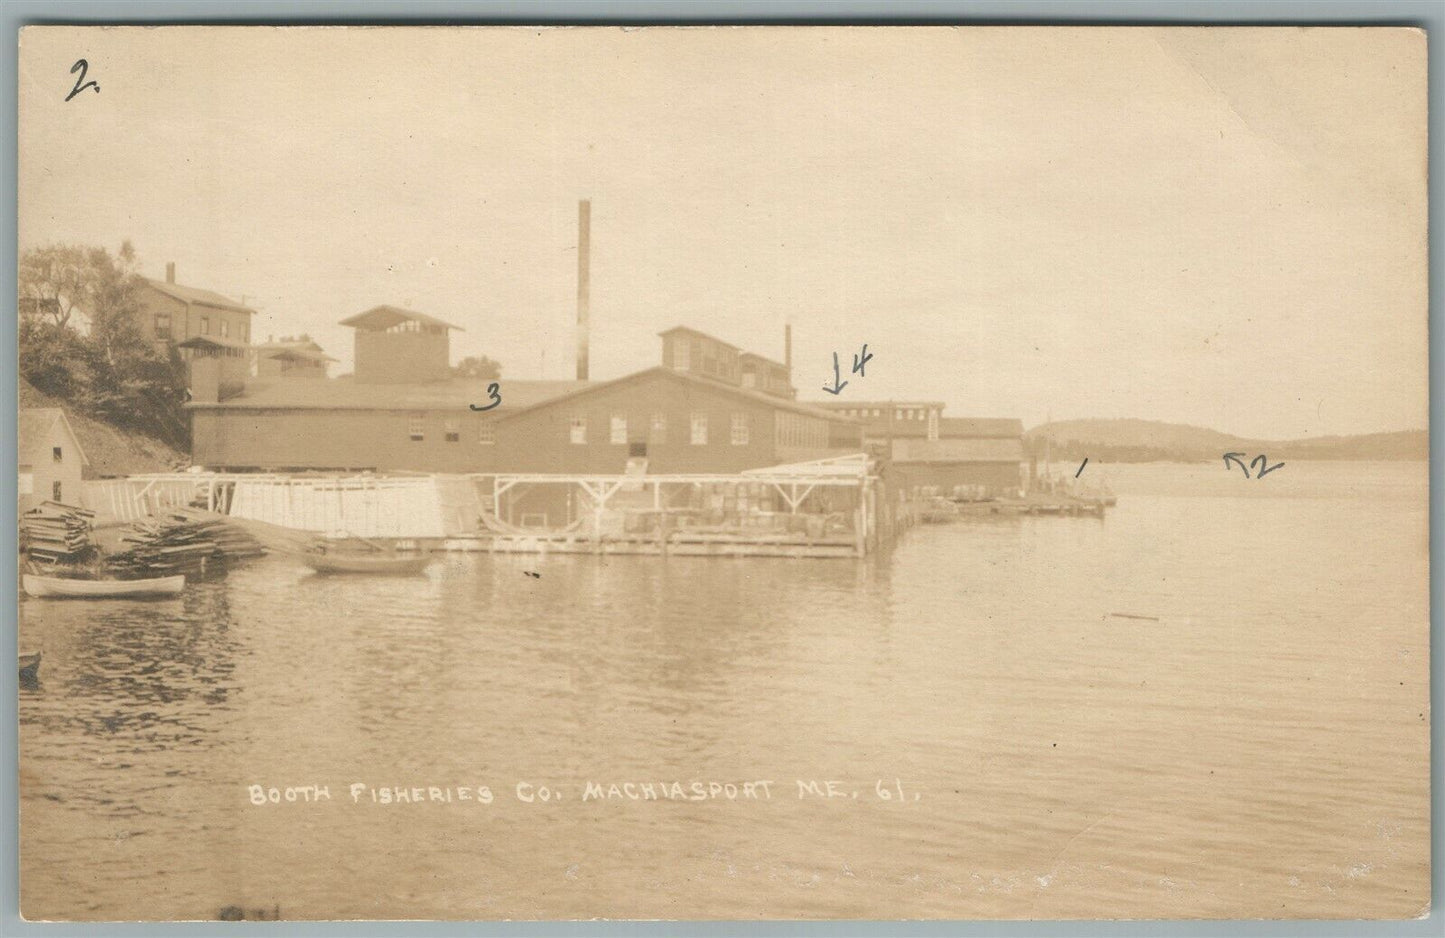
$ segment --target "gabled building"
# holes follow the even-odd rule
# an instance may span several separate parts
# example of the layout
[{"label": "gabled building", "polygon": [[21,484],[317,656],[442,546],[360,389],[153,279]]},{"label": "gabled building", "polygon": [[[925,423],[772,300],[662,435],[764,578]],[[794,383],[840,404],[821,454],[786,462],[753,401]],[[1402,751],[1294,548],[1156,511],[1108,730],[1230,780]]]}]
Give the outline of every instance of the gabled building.
[{"label": "gabled building", "polygon": [[388,305],[380,305],[340,322],[354,329],[354,362],[356,381],[360,383],[401,384],[441,381],[450,379],[449,332],[461,328],[425,314]]},{"label": "gabled building", "polygon": [[158,344],[179,343],[198,337],[230,341],[249,345],[251,338],[251,324],[255,311],[239,302],[209,290],[181,285],[175,282],[175,264],[167,263],[166,280],[145,279],[140,298],[141,303],[139,326],[145,336]]},{"label": "gabled building", "polygon": [[819,406],[863,421],[866,445],[888,454],[897,477],[903,486],[936,488],[946,494],[999,495],[1016,493],[1024,484],[1023,422],[1013,418],[950,418],[942,416],[945,404],[935,401],[839,401],[821,402]]},{"label": "gabled building", "polygon": [[18,412],[17,436],[18,450],[18,511],[22,513],[46,500],[79,504],[80,486],[88,460],[63,410],[59,408],[25,408]]},{"label": "gabled building", "polygon": [[682,373],[789,399],[796,398],[796,391],[792,388],[790,363],[780,363],[741,349],[720,339],[688,327],[677,326],[658,334],[662,340],[662,367]]},{"label": "gabled building", "polygon": [[251,375],[260,378],[326,378],[328,366],[337,360],[325,354],[319,345],[306,334],[294,337],[284,336],[279,340],[270,339],[266,342],[252,347]]},{"label": "gabled building", "polygon": [[[343,321],[356,329],[356,372],[348,378],[301,382],[260,376],[229,396],[208,384],[192,387],[192,434],[194,463],[217,469],[300,469],[609,474],[626,472],[730,472],[860,451],[862,425],[847,417],[794,399],[773,381],[771,391],[743,386],[743,352],[694,330],[672,330],[664,336],[664,364],[610,381],[533,381],[504,378],[498,382],[500,402],[493,407],[486,380],[450,377],[448,335],[455,326],[421,313],[383,305]],[[673,358],[674,342],[685,332],[689,349]]]}]

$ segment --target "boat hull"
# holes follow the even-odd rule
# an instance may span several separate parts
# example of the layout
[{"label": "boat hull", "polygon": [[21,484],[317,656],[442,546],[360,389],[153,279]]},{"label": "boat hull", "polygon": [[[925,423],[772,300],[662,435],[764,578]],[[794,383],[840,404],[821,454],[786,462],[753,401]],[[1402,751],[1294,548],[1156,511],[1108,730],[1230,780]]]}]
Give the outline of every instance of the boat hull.
[{"label": "boat hull", "polygon": [[183,575],[137,580],[87,580],[40,576],[27,574],[23,578],[23,588],[29,596],[40,598],[108,599],[123,598],[153,598],[177,595],[184,589],[185,580]]},{"label": "boat hull", "polygon": [[407,557],[369,557],[365,555],[349,556],[334,554],[318,554],[304,557],[303,561],[316,572],[322,574],[412,575],[421,573],[432,560],[431,556]]}]

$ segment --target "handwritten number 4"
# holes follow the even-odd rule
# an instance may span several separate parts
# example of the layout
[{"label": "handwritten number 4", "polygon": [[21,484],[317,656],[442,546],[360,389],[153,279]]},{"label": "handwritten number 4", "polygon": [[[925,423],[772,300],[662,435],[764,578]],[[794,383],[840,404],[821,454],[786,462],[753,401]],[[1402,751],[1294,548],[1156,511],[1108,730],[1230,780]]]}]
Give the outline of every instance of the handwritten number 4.
[{"label": "handwritten number 4", "polygon": [[865,366],[873,357],[867,350],[867,344],[862,345],[862,351],[861,355],[854,355],[852,372],[866,378]]},{"label": "handwritten number 4", "polygon": [[85,81],[89,63],[83,58],[76,61],[70,70],[71,75],[79,72],[75,85],[64,100],[67,102],[86,89],[90,88],[99,94],[100,88],[95,80]]}]

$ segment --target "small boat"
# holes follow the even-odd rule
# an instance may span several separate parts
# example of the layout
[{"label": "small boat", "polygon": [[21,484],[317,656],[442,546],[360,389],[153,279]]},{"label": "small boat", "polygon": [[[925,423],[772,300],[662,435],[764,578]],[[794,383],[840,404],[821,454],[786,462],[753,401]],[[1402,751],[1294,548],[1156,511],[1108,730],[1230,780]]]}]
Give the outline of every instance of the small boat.
[{"label": "small boat", "polygon": [[18,655],[19,679],[23,681],[35,681],[38,676],[38,670],[41,660],[41,653]]},{"label": "small boat", "polygon": [[331,574],[411,575],[421,573],[434,559],[427,553],[416,556],[403,556],[387,553],[372,554],[361,552],[304,553],[301,559],[317,573]]},{"label": "small boat", "polygon": [[32,597],[109,599],[114,598],[146,598],[177,595],[182,592],[185,582],[184,575],[132,580],[64,578],[26,574],[23,578],[23,587],[26,593]]}]

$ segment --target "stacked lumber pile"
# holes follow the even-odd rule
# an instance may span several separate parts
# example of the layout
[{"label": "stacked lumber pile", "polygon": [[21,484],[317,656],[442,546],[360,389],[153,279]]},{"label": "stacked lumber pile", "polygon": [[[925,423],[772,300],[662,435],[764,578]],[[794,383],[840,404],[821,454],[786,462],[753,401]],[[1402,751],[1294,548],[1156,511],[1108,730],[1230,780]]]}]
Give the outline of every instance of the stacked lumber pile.
[{"label": "stacked lumber pile", "polygon": [[91,519],[96,515],[93,511],[52,501],[46,501],[25,513],[21,520],[22,546],[32,560],[50,564],[77,564],[90,560],[96,551],[91,536]]},{"label": "stacked lumber pile", "polygon": [[136,546],[107,558],[108,565],[114,574],[123,578],[140,578],[184,574],[193,578],[212,573],[222,573],[232,564],[264,554],[264,549],[253,536],[216,516],[176,508],[151,519],[135,523],[120,540]]}]

